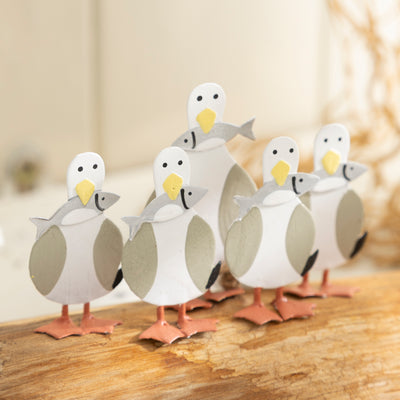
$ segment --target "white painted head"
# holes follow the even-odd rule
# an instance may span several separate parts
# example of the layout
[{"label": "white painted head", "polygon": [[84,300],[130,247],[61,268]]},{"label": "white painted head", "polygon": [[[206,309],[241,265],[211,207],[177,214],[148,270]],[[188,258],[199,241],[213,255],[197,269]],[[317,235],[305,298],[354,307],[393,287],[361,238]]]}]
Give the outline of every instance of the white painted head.
[{"label": "white painted head", "polygon": [[187,108],[189,128],[190,129],[200,126],[204,133],[208,133],[212,128],[215,123],[223,122],[223,117],[226,101],[225,93],[221,86],[215,83],[205,83],[195,87],[189,96]]},{"label": "white painted head", "polygon": [[263,154],[263,178],[264,182],[275,180],[280,187],[284,184],[289,173],[296,173],[298,168],[299,160],[299,151],[296,142],[289,137],[280,136],[271,140],[266,147]]},{"label": "white painted head", "polygon": [[348,155],[350,148],[350,136],[346,127],[340,124],[329,124],[322,127],[316,136],[314,143],[314,169],[315,171],[323,169],[330,175],[334,174],[341,163],[346,163],[348,159]]},{"label": "white painted head", "polygon": [[165,192],[173,200],[175,200],[179,194],[182,185],[188,185],[190,182],[190,178],[191,170],[188,156],[184,150],[178,147],[173,146],[163,149],[157,156],[153,164],[153,173],[156,195],[159,196]]},{"label": "white painted head", "polygon": [[95,190],[101,190],[104,182],[105,174],[105,167],[103,159],[99,154],[92,152],[87,152],[76,155],[69,165],[67,172],[67,181],[68,199],[78,195],[84,205],[86,205]]}]

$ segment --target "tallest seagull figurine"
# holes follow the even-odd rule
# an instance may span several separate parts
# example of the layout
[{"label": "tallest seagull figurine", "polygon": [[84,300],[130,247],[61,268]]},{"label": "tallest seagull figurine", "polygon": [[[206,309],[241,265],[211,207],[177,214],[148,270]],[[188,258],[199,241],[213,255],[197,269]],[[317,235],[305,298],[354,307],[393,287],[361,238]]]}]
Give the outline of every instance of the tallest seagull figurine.
[{"label": "tallest seagull figurine", "polygon": [[[172,146],[178,146],[186,151],[190,160],[192,170],[191,177],[191,183],[196,186],[207,188],[208,192],[196,206],[196,210],[202,218],[206,220],[213,230],[216,242],[215,264],[224,261],[224,245],[228,229],[239,213],[239,206],[234,202],[233,195],[239,195],[248,197],[256,193],[256,187],[253,181],[244,169],[238,165],[229,152],[225,144],[239,134],[251,140],[255,139],[252,129],[254,118],[240,126],[223,122],[223,117],[226,101],[225,91],[217,83],[205,83],[196,87],[189,96],[187,109],[188,115],[189,129],[174,142]],[[220,292],[207,292],[204,297],[209,300],[218,301],[243,293],[241,288]]]}]

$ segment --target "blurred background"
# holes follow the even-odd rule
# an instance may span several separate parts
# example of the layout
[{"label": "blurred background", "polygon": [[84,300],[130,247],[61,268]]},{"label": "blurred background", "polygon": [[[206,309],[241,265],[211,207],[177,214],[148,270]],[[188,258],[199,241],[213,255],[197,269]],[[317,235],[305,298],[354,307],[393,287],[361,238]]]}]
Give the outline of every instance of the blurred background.
[{"label": "blurred background", "polygon": [[[107,173],[104,189],[121,195],[121,199],[107,214],[121,229],[125,239],[128,232],[120,217],[139,213],[152,189],[152,162],[157,153],[187,129],[186,98],[196,85],[209,81],[219,83],[228,95],[224,121],[240,124],[254,116],[257,141],[250,143],[241,137],[228,144],[236,159],[249,171],[257,182],[261,183],[261,154],[269,139],[281,134],[293,136],[301,147],[301,170],[312,171],[312,140],[322,124],[339,121],[348,127],[352,136],[351,160],[369,164],[370,172],[355,183],[366,204],[366,224],[371,236],[362,256],[351,265],[335,272],[337,276],[373,273],[398,265],[400,260],[399,152],[400,146],[400,5],[394,0],[333,1],[307,0],[255,0],[250,2],[231,0],[189,2],[185,0],[34,0],[0,0],[0,266],[2,273],[0,284],[0,322],[58,312],[60,306],[45,299],[35,290],[28,273],[29,254],[35,238],[35,228],[27,219],[32,216],[48,217],[66,201],[65,175],[68,164],[77,152],[92,151],[100,153],[105,161]],[[133,300],[134,295],[122,284],[115,292],[95,302],[94,306]]]}]

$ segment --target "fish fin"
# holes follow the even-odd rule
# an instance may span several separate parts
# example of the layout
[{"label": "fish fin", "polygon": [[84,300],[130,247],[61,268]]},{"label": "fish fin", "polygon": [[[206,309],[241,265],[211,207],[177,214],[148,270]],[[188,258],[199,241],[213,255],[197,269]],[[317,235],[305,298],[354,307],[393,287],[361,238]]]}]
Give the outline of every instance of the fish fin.
[{"label": "fish fin", "polygon": [[253,129],[253,125],[255,118],[254,116],[253,118],[241,125],[239,129],[239,133],[243,136],[248,138],[252,140],[255,140],[255,136],[252,129]]}]

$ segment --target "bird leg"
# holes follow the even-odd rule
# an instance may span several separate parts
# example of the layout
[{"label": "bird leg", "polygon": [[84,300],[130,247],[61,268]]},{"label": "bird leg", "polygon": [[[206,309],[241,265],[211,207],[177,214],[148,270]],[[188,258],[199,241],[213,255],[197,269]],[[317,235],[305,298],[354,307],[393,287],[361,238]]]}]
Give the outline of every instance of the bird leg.
[{"label": "bird leg", "polygon": [[189,337],[196,333],[202,332],[217,331],[216,324],[219,321],[215,319],[193,319],[186,315],[186,303],[179,305],[178,314],[178,326],[185,335]]},{"label": "bird leg", "polygon": [[96,318],[90,313],[90,303],[84,303],[84,311],[80,327],[81,326],[83,334],[96,333],[102,333],[106,334],[108,333],[112,333],[114,329],[114,326],[123,324],[118,320],[108,320]]},{"label": "bird leg", "polygon": [[235,313],[233,317],[239,318],[243,318],[255,323],[261,325],[271,321],[277,321],[281,322],[282,320],[280,316],[274,312],[267,309],[261,299],[261,288],[254,288],[254,299],[253,304]]},{"label": "bird leg", "polygon": [[328,282],[329,278],[329,270],[325,270],[323,274],[323,279],[320,290],[323,297],[332,297],[330,296],[339,297],[347,297],[351,298],[356,292],[360,290],[358,287],[354,287],[342,286],[333,285]]},{"label": "bird leg", "polygon": [[140,334],[139,339],[153,339],[164,343],[169,344],[179,338],[185,337],[185,334],[178,329],[170,325],[165,319],[164,306],[159,306],[161,307],[157,307],[157,321],[150,327]]},{"label": "bird leg", "polygon": [[35,329],[35,332],[45,333],[57,339],[59,339],[73,335],[82,335],[83,333],[81,328],[75,325],[72,321],[69,316],[68,309],[68,305],[62,305],[62,315],[58,318],[53,321],[49,324],[40,327]]},{"label": "bird leg", "polygon": [[272,303],[275,308],[280,314],[284,320],[295,318],[301,318],[310,316],[314,315],[313,309],[317,306],[315,304],[303,302],[299,301],[289,300],[283,295],[283,287],[276,289],[276,295],[275,299]]}]

